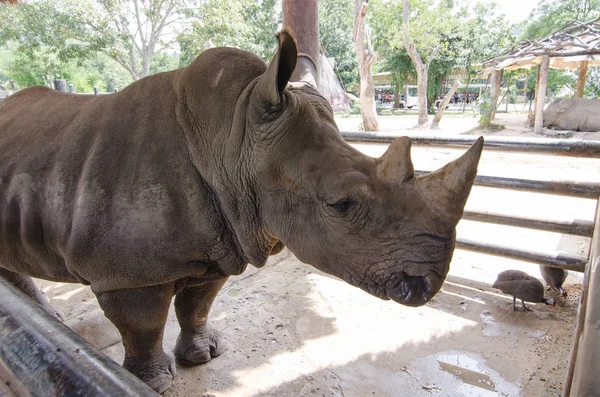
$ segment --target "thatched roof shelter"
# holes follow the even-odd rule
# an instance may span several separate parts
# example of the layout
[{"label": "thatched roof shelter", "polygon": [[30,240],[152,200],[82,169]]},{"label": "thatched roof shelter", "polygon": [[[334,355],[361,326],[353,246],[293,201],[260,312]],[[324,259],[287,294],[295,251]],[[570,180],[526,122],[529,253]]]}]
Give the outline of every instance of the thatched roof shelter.
[{"label": "thatched roof shelter", "polygon": [[511,70],[534,67],[538,67],[538,78],[535,91],[542,94],[536,95],[535,119],[534,132],[541,132],[543,119],[543,109],[547,84],[547,76],[548,68],[579,70],[577,89],[575,96],[582,97],[585,84],[588,66],[600,66],[600,17],[589,22],[572,21],[542,39],[522,42],[507,54],[486,61],[483,65],[483,70],[479,75],[491,75],[492,91],[492,109],[496,107],[503,70]]}]

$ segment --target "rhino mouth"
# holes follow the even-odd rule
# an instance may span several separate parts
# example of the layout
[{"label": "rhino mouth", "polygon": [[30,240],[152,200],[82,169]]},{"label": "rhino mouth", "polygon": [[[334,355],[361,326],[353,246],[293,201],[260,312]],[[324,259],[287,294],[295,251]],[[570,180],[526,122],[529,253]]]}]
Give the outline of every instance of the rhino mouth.
[{"label": "rhino mouth", "polygon": [[347,276],[343,279],[353,285],[358,287],[372,295],[384,300],[392,300],[406,306],[416,307],[424,305],[432,299],[440,289],[445,277],[441,276],[435,272],[430,272],[429,274],[421,276],[413,276],[402,272],[395,275],[393,279],[389,280],[385,283],[369,283],[359,282],[351,277]]},{"label": "rhino mouth", "polygon": [[385,292],[387,298],[404,305],[414,307],[423,305],[430,301],[439,289],[433,287],[431,277],[421,276],[415,276],[405,275],[393,288],[386,288]]}]

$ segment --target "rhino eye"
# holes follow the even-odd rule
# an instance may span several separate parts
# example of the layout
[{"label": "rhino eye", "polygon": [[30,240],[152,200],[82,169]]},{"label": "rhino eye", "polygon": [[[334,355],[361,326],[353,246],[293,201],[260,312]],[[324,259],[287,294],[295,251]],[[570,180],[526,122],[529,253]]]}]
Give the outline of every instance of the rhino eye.
[{"label": "rhino eye", "polygon": [[346,214],[356,203],[349,199],[345,198],[340,200],[333,204],[328,204],[337,211],[342,214]]}]

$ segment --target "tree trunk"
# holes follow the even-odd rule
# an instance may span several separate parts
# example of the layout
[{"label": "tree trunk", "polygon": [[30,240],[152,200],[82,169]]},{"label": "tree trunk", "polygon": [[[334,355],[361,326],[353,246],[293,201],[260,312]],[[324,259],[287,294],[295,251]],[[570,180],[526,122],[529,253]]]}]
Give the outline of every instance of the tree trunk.
[{"label": "tree trunk", "polygon": [[299,53],[309,55],[316,65],[319,60],[319,33],[318,10],[318,0],[312,0],[296,1],[294,0],[283,0],[282,5],[282,24],[284,29],[289,28],[295,36]]},{"label": "tree trunk", "polygon": [[471,78],[469,73],[468,76],[468,80],[465,89],[465,99],[463,103],[461,104],[462,106],[462,112],[464,113],[466,110],[466,99],[468,95],[469,90],[468,92],[470,82]]},{"label": "tree trunk", "polygon": [[394,109],[399,109],[400,105],[401,95],[401,89],[402,85],[398,78],[394,87],[394,104],[392,110],[392,114],[394,114]]},{"label": "tree trunk", "polygon": [[539,134],[542,132],[543,124],[543,113],[545,101],[547,84],[548,77],[549,61],[549,55],[543,55],[539,70],[539,78],[538,87],[536,87],[536,99],[535,114],[534,129],[534,133]]},{"label": "tree trunk", "polygon": [[438,125],[442,118],[445,110],[447,106],[454,94],[460,83],[457,79],[452,86],[449,92],[445,95],[433,120],[431,123],[430,128],[435,129],[439,129]]},{"label": "tree trunk", "polygon": [[[304,64],[299,60],[296,69],[292,75],[290,81],[298,81],[300,80],[309,81],[323,93],[323,90],[319,83],[319,33],[318,10],[318,0],[305,0],[300,2],[293,0],[283,0],[282,5],[282,24],[284,29],[288,29],[293,33],[295,37],[299,55],[306,55],[311,59],[314,65]],[[305,73],[309,73],[311,77],[307,78]]]},{"label": "tree trunk", "polygon": [[379,126],[376,114],[374,96],[374,85],[371,71],[371,67],[376,59],[376,54],[371,50],[369,37],[366,33],[365,22],[366,16],[368,9],[368,0],[355,0],[354,37],[355,50],[357,55],[359,67],[360,79],[360,106],[364,129],[366,131],[375,131],[379,130]]},{"label": "tree trunk", "polygon": [[403,0],[403,17],[404,39],[404,45],[414,65],[417,73],[418,112],[419,110],[418,123],[414,128],[427,128],[428,121],[427,106],[428,68],[430,63],[438,49],[433,51],[426,63],[423,62],[419,53],[416,49],[414,43],[410,42],[408,31],[409,13],[408,0]]}]

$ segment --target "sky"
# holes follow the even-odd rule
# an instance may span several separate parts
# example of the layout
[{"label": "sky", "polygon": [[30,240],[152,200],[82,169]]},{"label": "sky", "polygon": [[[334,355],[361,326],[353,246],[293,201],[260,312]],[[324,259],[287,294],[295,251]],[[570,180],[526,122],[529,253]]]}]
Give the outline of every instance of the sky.
[{"label": "sky", "polygon": [[495,2],[499,5],[500,12],[504,13],[508,21],[512,23],[517,23],[522,21],[526,19],[538,3],[539,0],[500,0]]}]

